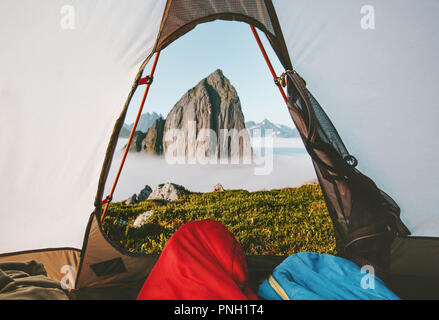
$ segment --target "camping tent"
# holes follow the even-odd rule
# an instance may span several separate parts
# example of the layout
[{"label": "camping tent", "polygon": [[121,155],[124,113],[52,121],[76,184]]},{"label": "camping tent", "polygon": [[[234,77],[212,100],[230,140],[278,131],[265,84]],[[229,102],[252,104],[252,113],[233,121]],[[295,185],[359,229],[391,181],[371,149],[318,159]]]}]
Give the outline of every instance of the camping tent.
[{"label": "camping tent", "polygon": [[[439,115],[435,95],[439,66],[436,62],[439,4],[433,0],[418,2],[407,0],[369,1],[367,6],[360,0],[343,0],[335,5],[325,0],[200,0],[58,1],[6,0],[1,2],[0,96],[2,116],[0,120],[0,145],[3,155],[0,160],[1,196],[0,252],[15,252],[0,255],[0,262],[8,260],[21,261],[34,259],[45,264],[49,277],[59,280],[67,278],[77,297],[86,298],[134,297],[156,260],[154,256],[129,253],[113,244],[105,237],[99,219],[102,209],[103,192],[119,132],[122,126],[129,103],[145,67],[155,52],[162,50],[199,24],[218,19],[239,21],[253,25],[265,34],[285,69],[289,110],[314,164],[336,232],[339,251],[358,263],[371,263],[384,270],[390,266],[389,283],[402,297],[431,296],[439,287],[439,239],[439,222],[435,199],[438,189],[439,175],[435,160],[439,154],[438,140],[434,138],[436,121]],[[262,275],[280,260],[275,257],[250,257],[249,270]]]}]

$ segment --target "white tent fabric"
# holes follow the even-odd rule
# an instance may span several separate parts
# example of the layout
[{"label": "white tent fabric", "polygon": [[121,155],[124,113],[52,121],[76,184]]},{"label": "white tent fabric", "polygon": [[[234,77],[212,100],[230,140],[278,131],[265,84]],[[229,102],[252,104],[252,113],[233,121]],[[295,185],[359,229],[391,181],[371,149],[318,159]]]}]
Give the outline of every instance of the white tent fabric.
[{"label": "white tent fabric", "polygon": [[[121,111],[140,65],[153,49],[166,1],[162,0],[77,0],[68,5],[60,0],[2,0],[0,4],[0,31],[2,46],[0,53],[0,146],[2,153],[0,160],[0,195],[0,252],[66,246],[81,247],[86,222],[92,210],[105,153],[115,123]],[[435,97],[439,67],[436,60],[439,44],[435,33],[438,29],[439,3],[434,0],[407,0],[367,1],[375,10],[375,29],[361,29],[363,0],[341,0],[335,5],[327,0],[275,0],[274,4],[294,66],[307,82],[310,89],[329,115],[351,153],[359,159],[359,169],[369,176],[401,206],[403,220],[415,235],[439,235],[439,222],[435,200],[439,183],[439,174],[436,163],[439,147],[434,135],[439,112]]]},{"label": "white tent fabric", "polygon": [[109,140],[115,123],[120,114],[141,63],[151,53],[157,36],[166,1],[146,0],[108,0],[102,1],[76,0],[66,7],[66,1],[5,0],[0,2],[0,38],[2,42],[0,53],[0,147],[2,154],[0,161],[0,196],[0,252],[69,246],[81,248],[88,217],[92,211],[99,178]]},{"label": "white tent fabric", "polygon": [[[358,168],[371,178],[399,204],[403,221],[415,236],[439,236],[439,209],[436,203],[439,189],[439,140],[437,136],[439,113],[439,104],[437,96],[439,38],[436,34],[439,29],[439,2],[434,0],[373,0],[365,2],[361,0],[342,0],[335,3],[325,0],[277,0],[273,1],[294,67],[307,82],[308,88],[323,107],[339,132],[348,149],[359,161]],[[373,27],[373,17],[375,21],[374,29],[363,29],[364,25]]]}]

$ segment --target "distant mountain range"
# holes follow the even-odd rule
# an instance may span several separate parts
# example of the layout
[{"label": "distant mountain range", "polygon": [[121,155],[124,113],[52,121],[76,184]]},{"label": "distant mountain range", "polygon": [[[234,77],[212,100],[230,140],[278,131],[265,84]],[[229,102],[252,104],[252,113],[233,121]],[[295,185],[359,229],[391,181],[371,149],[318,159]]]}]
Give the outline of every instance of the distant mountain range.
[{"label": "distant mountain range", "polygon": [[[296,128],[292,128],[281,124],[276,124],[266,119],[261,122],[257,123],[255,121],[251,121],[245,122],[245,126],[249,131],[250,136],[252,137],[256,134],[257,130],[260,130],[260,136],[264,137],[266,134],[265,130],[273,130],[272,133],[273,136],[283,138],[295,138],[300,136]],[[151,113],[146,113],[141,115],[139,122],[137,131],[141,131],[142,133],[146,133],[156,120],[163,117],[162,115],[155,112]],[[132,129],[133,125],[124,124],[121,130],[120,137],[123,138],[128,138]]]},{"label": "distant mountain range", "polygon": [[[267,119],[262,120],[264,121],[258,123],[254,121],[245,122],[245,126],[248,130],[251,137],[258,135],[264,137],[268,133],[267,130],[272,130],[271,135],[275,137],[284,138],[295,138],[300,136],[296,128],[292,128],[285,125],[273,123]],[[150,113],[148,112],[141,115],[136,131],[140,131],[144,137],[148,130],[158,119],[163,119],[164,117],[162,115],[155,112]],[[124,124],[121,130],[120,137],[123,138],[128,138],[134,123],[130,124]],[[224,82],[226,78],[222,74],[217,72],[216,75],[221,78],[220,80]],[[236,124],[228,124],[233,126]]]},{"label": "distant mountain range", "polygon": [[[160,114],[155,113],[157,112],[153,112],[151,113],[147,112],[147,113],[142,114],[139,120],[139,122],[137,126],[136,131],[141,131],[142,133],[146,133],[151,126],[153,125],[156,120],[164,117]],[[133,123],[129,125],[128,124],[124,124],[121,130],[120,135],[121,138],[128,138],[129,136],[134,123]]]},{"label": "distant mountain range", "polygon": [[266,119],[261,122],[257,123],[253,121],[249,121],[245,123],[247,129],[249,130],[250,136],[254,137],[255,134],[263,137],[267,134],[266,130],[272,130],[271,135],[276,137],[285,138],[292,138],[299,137],[299,133],[296,128],[292,128],[281,124],[277,124],[273,123],[267,119]]}]

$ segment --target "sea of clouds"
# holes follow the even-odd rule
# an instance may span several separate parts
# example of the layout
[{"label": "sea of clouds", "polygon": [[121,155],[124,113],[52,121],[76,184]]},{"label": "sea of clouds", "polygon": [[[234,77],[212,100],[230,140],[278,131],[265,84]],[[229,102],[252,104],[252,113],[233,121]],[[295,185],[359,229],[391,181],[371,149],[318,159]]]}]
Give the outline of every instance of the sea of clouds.
[{"label": "sea of clouds", "polygon": [[[193,192],[213,192],[213,186],[219,183],[226,189],[244,189],[249,191],[277,189],[287,187],[295,187],[315,178],[315,172],[310,157],[306,152],[300,139],[296,138],[287,139],[283,138],[275,138],[273,147],[269,149],[263,148],[261,155],[263,157],[266,152],[272,152],[272,167],[268,174],[260,175],[255,174],[255,170],[264,166],[258,164],[242,165],[223,164],[211,165],[189,164],[168,164],[163,157],[148,155],[141,153],[129,153],[127,158],[114,195],[114,201],[121,201],[138,192],[146,185],[153,188],[159,184],[169,182],[179,184]],[[121,160],[127,139],[119,139],[106,186],[106,194],[108,194],[115,177],[116,172]],[[258,146],[259,141],[252,139],[252,146]]]}]

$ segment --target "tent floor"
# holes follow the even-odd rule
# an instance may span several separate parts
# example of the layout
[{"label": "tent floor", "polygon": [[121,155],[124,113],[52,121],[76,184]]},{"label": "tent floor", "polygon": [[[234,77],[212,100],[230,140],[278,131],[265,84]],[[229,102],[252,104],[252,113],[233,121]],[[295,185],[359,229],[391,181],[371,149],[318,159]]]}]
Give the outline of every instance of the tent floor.
[{"label": "tent floor", "polygon": [[[386,283],[397,295],[403,299],[439,299],[439,238],[423,237],[409,237],[405,238],[397,238],[392,245],[391,259],[392,263],[389,278]],[[0,255],[0,262],[25,261],[34,260],[43,264],[52,279],[60,279],[65,275],[60,273],[60,265],[72,265],[76,270],[80,259],[80,251],[72,248],[58,248],[54,249],[34,250],[16,253]],[[72,291],[70,295],[71,299],[135,299],[140,291],[145,279],[131,280],[122,284],[82,288]],[[288,256],[255,256],[249,255],[247,259],[250,278],[250,286],[256,292],[260,284],[267,279],[275,267],[279,265]],[[150,260],[159,258],[149,256]]]},{"label": "tent floor", "polygon": [[[423,275],[411,276],[406,273],[396,274],[391,275],[387,283],[389,287],[402,299],[439,299],[439,277],[433,275],[429,273]],[[127,283],[124,287],[86,288],[76,291],[72,296],[73,299],[135,299],[144,281],[140,281],[135,283]],[[250,286],[256,293],[260,284],[267,279],[275,267],[279,265],[288,256],[248,256],[247,259],[250,278]],[[394,268],[396,273],[402,270],[395,264]],[[404,264],[406,262],[397,260],[396,262]]]}]

